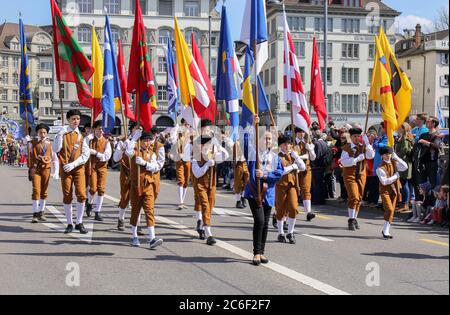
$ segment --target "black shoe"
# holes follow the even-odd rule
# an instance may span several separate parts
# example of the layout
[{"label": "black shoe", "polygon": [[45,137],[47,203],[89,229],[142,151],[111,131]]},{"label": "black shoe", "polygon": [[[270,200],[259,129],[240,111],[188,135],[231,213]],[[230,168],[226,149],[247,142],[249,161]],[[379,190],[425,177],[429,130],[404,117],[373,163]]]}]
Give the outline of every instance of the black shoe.
[{"label": "black shoe", "polygon": [[284,222],[283,229],[286,231],[288,231],[289,227],[288,228],[288,223],[286,222]]},{"label": "black shoe", "polygon": [[296,242],[295,235],[293,234],[287,234],[287,239],[288,239],[290,244],[296,244]]},{"label": "black shoe", "polygon": [[316,215],[312,213],[308,213],[307,216],[307,221],[310,222],[316,217]]},{"label": "black shoe", "polygon": [[272,225],[275,229],[279,229],[278,228],[277,220],[276,217],[275,213],[272,217]]},{"label": "black shoe", "polygon": [[383,238],[386,239],[393,239],[393,236],[391,235],[386,235],[385,236],[384,231],[382,231]]},{"label": "black shoe", "polygon": [[267,257],[261,256],[261,263],[264,264],[268,264],[270,262],[269,259],[265,258]]},{"label": "black shoe", "polygon": [[65,234],[69,234],[73,232],[73,225],[68,225],[65,230],[64,233]]},{"label": "black shoe", "polygon": [[86,200],[85,211],[87,217],[91,217],[92,209],[93,211],[93,205],[89,204],[88,200],[87,202]]},{"label": "black shoe", "polygon": [[151,250],[155,249],[157,247],[162,245],[163,244],[163,240],[161,239],[154,239],[150,242],[149,246]]},{"label": "black shoe", "polygon": [[31,223],[38,223],[38,213],[33,213],[33,217]]},{"label": "black shoe", "polygon": [[247,200],[244,198],[242,198],[241,201],[244,208],[247,208],[248,204],[247,206]]},{"label": "black shoe", "polygon": [[95,221],[103,222],[104,220],[99,212],[95,212]]},{"label": "black shoe", "polygon": [[356,229],[355,219],[349,219],[348,222],[348,229],[351,231],[355,231]]},{"label": "black shoe", "polygon": [[81,235],[82,234],[87,234],[88,232],[85,228],[83,224],[82,223],[80,224],[75,225],[75,230],[79,231]]},{"label": "black shoe", "polygon": [[215,237],[210,236],[209,238],[208,236],[207,243],[206,241],[207,245],[212,246],[216,244],[217,243],[215,239],[213,238]]},{"label": "black shoe", "polygon": [[139,226],[138,228],[137,226],[137,233],[140,237],[141,236],[147,235],[141,230],[143,229]]},{"label": "black shoe", "polygon": [[38,213],[38,217],[37,217],[39,221],[44,222],[48,221],[47,220],[47,219],[44,212],[42,211]]},{"label": "black shoe", "polygon": [[258,259],[254,258],[252,262],[253,265],[256,266],[260,266],[262,262],[260,259]]},{"label": "black shoe", "polygon": [[236,208],[239,209],[244,209],[244,207],[242,203],[242,201],[237,201],[236,204]]},{"label": "black shoe", "polygon": [[125,231],[124,221],[119,219],[118,222],[118,223],[117,227],[119,231]]},{"label": "black shoe", "polygon": [[356,230],[359,230],[360,228],[359,221],[358,223],[357,219],[354,219],[354,222]]},{"label": "black shoe", "polygon": [[285,237],[285,236],[280,234],[278,237],[278,242],[283,243],[287,243],[287,241]]},{"label": "black shoe", "polygon": [[205,232],[202,228],[202,221],[200,220],[197,221],[197,226],[196,231],[197,231],[199,235],[199,239],[201,240],[205,240],[206,238]]}]

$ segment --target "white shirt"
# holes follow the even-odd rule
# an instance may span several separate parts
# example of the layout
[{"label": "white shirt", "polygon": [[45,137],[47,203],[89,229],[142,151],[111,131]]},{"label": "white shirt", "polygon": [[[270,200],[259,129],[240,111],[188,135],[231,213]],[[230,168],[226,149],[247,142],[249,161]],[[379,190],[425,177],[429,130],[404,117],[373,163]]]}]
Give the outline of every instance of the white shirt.
[{"label": "white shirt", "polygon": [[[215,146],[214,150],[215,154],[213,159],[216,163],[214,164],[220,164],[229,159],[229,154],[226,149],[220,146]],[[199,165],[197,160],[193,160],[192,167],[193,174],[196,178],[200,178],[205,175],[209,168],[209,164],[207,163],[201,167]]]},{"label": "white shirt", "polygon": [[[391,177],[387,177],[387,176],[386,172],[381,168],[376,169],[376,173],[380,181],[380,182],[383,186],[387,186],[392,184],[397,181],[400,177],[401,176],[397,173],[399,172],[403,172],[407,170],[408,166],[406,162],[405,162],[401,159],[397,157],[396,158],[396,173]],[[383,161],[386,163],[391,164],[391,161]]]},{"label": "white shirt", "polygon": [[[56,135],[53,146],[53,150],[55,153],[59,153],[63,147],[64,135],[68,133],[75,132],[77,133],[80,138],[81,134],[81,133],[78,128],[74,130],[68,126],[64,126],[62,130]],[[89,160],[90,154],[90,150],[89,145],[86,144],[86,140],[81,143],[81,154],[79,158],[73,162],[76,168],[77,167],[83,165]],[[71,150],[74,148],[68,148]]]},{"label": "white shirt", "polygon": [[[357,165],[357,163],[356,158],[354,158],[350,157],[348,153],[345,151],[343,151],[341,157],[341,164],[345,167],[352,167]],[[366,145],[365,158],[368,160],[373,160],[375,156],[375,152],[372,146],[373,145],[368,144]],[[351,148],[352,149],[356,148],[356,146],[353,142],[349,144]]]},{"label": "white shirt", "polygon": [[[97,152],[97,153],[96,157],[102,162],[110,161],[108,160],[111,158],[112,152],[111,144],[108,140],[107,142],[107,146],[106,144],[104,153]],[[87,146],[90,147],[90,141],[87,136],[84,141],[85,143],[86,141]],[[99,139],[98,137],[97,139]]]},{"label": "white shirt", "polygon": [[316,158],[316,154],[314,150],[315,149],[315,145],[311,143],[312,144],[308,144],[302,139],[296,138],[296,144],[298,145],[302,142],[306,144],[306,146],[310,146],[310,147],[309,151],[307,148],[307,153],[299,157],[303,160],[307,160],[314,161]]},{"label": "white shirt", "polygon": [[[146,166],[146,170],[152,173],[157,173],[161,171],[164,166],[165,162],[165,150],[163,146],[157,151],[156,155],[153,149],[152,151],[151,158],[150,162],[147,162]],[[130,140],[126,148],[126,155],[131,158],[135,155],[135,152],[136,142],[132,140]],[[155,140],[152,144],[156,145]]]}]

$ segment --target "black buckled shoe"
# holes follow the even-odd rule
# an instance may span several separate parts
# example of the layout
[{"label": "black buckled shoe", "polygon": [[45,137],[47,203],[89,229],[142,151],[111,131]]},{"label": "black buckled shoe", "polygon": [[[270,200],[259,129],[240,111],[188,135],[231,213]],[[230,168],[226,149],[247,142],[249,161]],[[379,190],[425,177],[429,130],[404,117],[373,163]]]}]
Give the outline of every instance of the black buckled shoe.
[{"label": "black buckled shoe", "polygon": [[125,231],[125,227],[124,222],[123,220],[118,219],[118,223],[117,227],[119,231]]},{"label": "black buckled shoe", "polygon": [[95,212],[95,221],[103,222],[104,220],[100,213],[99,212]]},{"label": "black buckled shoe", "polygon": [[157,248],[155,247],[161,246],[163,244],[163,240],[161,239],[154,239],[150,242],[149,246],[151,250],[153,250]]},{"label": "black buckled shoe", "polygon": [[241,200],[239,201],[237,201],[236,204],[236,208],[239,209],[244,209],[244,207]]},{"label": "black buckled shoe", "polygon": [[307,216],[307,221],[310,222],[316,217],[316,215],[312,213],[308,213]]},{"label": "black buckled shoe", "polygon": [[278,229],[278,226],[276,216],[277,215],[273,214],[272,219],[272,226],[276,229]]},{"label": "black buckled shoe", "polygon": [[217,243],[215,239],[213,238],[215,237],[210,236],[209,238],[208,236],[207,243],[206,241],[207,245],[212,246],[216,244]]},{"label": "black buckled shoe", "polygon": [[263,255],[261,255],[261,263],[264,264],[268,264],[270,262],[269,259],[268,259]]},{"label": "black buckled shoe", "polygon": [[360,227],[359,223],[357,219],[354,219],[355,229],[358,230],[360,229]]},{"label": "black buckled shoe", "polygon": [[197,222],[196,232],[197,231],[199,235],[199,239],[201,240],[205,240],[206,238],[205,232],[202,228],[202,222],[203,221],[199,220]]},{"label": "black buckled shoe", "polygon": [[38,213],[33,213],[33,217],[31,223],[34,223],[32,224],[37,223],[38,223]]},{"label": "black buckled shoe", "polygon": [[241,201],[244,208],[247,208],[248,204],[247,206],[247,202],[246,198],[244,198],[242,197]]},{"label": "black buckled shoe", "polygon": [[65,230],[64,233],[65,234],[69,234],[73,232],[73,225],[68,225]]},{"label": "black buckled shoe", "polygon": [[47,219],[45,215],[44,211],[42,211],[38,213],[38,220],[42,222],[46,222],[47,220]]},{"label": "black buckled shoe", "polygon": [[75,225],[75,230],[79,231],[81,235],[82,234],[87,234],[88,232],[82,223],[80,224]]},{"label": "black buckled shoe", "polygon": [[393,236],[392,235],[388,235],[384,234],[384,231],[382,231],[382,235],[384,239],[393,239]]},{"label": "black buckled shoe", "polygon": [[351,231],[355,231],[356,229],[355,219],[349,219],[348,222],[348,229]]},{"label": "black buckled shoe", "polygon": [[279,236],[278,234],[278,242],[282,243],[286,243],[287,241],[285,236],[280,234]]},{"label": "black buckled shoe", "polygon": [[296,244],[296,239],[294,234],[287,234],[286,238],[288,239],[290,244]]},{"label": "black buckled shoe", "polygon": [[93,205],[91,204],[87,201],[86,200],[85,208],[85,212],[87,217],[91,217],[92,212],[93,208]]}]

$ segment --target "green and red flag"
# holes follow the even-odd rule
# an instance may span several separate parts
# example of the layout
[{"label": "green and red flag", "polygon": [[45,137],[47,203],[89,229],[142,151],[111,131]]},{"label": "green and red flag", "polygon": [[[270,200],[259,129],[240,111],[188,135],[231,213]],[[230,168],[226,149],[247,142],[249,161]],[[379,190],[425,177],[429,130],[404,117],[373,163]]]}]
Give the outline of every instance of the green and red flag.
[{"label": "green and red flag", "polygon": [[154,79],[151,67],[151,61],[148,53],[146,33],[145,27],[142,16],[142,12],[140,6],[140,0],[135,0],[135,20],[133,30],[133,35],[131,47],[129,67],[128,78],[128,92],[134,94],[139,94],[139,108],[135,107],[136,113],[139,109],[139,121],[146,131],[152,129],[152,115],[156,110],[156,93]]},{"label": "green and red flag", "polygon": [[72,31],[68,26],[55,0],[50,0],[52,15],[52,23],[54,50],[54,54],[57,80],[60,82],[70,82],[75,83],[77,90],[78,98],[81,105],[89,108],[93,108],[93,99],[87,83],[94,73],[94,69],[91,63],[84,53],[84,52],[72,33]]}]

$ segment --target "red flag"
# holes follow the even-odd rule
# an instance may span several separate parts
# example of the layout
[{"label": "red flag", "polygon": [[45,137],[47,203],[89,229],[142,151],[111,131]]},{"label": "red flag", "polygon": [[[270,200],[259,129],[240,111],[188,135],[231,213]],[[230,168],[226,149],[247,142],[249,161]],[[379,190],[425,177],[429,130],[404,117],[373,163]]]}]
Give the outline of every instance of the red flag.
[{"label": "red flag", "polygon": [[57,81],[62,82],[72,82],[76,84],[77,92],[80,105],[90,108],[93,108],[93,99],[87,83],[94,73],[94,68],[84,53],[83,50],[76,40],[75,36],[72,34],[72,30],[68,27],[66,22],[55,0],[50,0],[52,15],[52,25],[54,53]]},{"label": "red flag", "polygon": [[[194,34],[192,32],[192,54],[195,61],[198,67],[192,67],[191,76],[198,82],[204,82],[207,89],[207,93],[209,100],[209,104],[203,104],[201,100],[196,97],[194,97],[193,101],[194,105],[194,109],[200,119],[207,119],[215,123],[216,103],[214,91],[203,60],[195,40]],[[196,78],[200,76],[202,78]]]},{"label": "red flag", "polygon": [[[155,90],[153,74],[151,69],[150,58],[148,54],[146,32],[139,0],[135,0],[135,6],[136,10],[135,19],[133,30],[133,35],[131,47],[128,80],[128,92],[133,94],[138,93],[140,97],[139,104],[140,118],[140,122],[146,131],[149,131],[152,127],[152,115],[155,108],[151,105],[156,102],[155,100]],[[136,113],[139,108],[135,108]]]},{"label": "red flag", "polygon": [[118,61],[117,61],[119,76],[122,98],[122,109],[124,112],[125,117],[133,121],[136,121],[136,118],[134,114],[130,109],[129,107],[130,103],[130,98],[128,92],[127,85],[126,70],[124,62],[123,51],[121,41],[119,38],[118,43]]},{"label": "red flag", "polygon": [[319,62],[319,56],[317,47],[316,38],[314,38],[313,45],[313,54],[311,74],[310,102],[311,105],[313,106],[318,118],[319,125],[321,130],[324,130],[326,126],[326,122],[327,112],[325,103],[325,99],[323,90],[323,86],[321,78],[321,74]]}]

